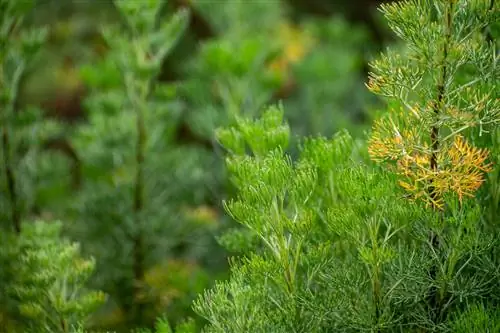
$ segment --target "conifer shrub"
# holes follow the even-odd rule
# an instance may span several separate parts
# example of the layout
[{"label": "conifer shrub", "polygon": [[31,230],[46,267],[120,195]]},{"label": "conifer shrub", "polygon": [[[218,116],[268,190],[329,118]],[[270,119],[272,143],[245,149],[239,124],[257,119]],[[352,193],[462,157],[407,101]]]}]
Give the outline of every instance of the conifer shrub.
[{"label": "conifer shrub", "polygon": [[[296,75],[292,70],[311,51],[314,57],[301,67],[304,91],[297,100],[290,100],[289,105],[297,117],[303,115],[302,108],[312,108],[313,92],[324,91],[328,82],[324,79],[318,89],[306,86],[315,81],[314,75],[326,67],[325,60],[333,54],[350,27],[339,19],[329,24],[324,22],[296,27],[288,22],[278,2],[227,2],[201,11],[208,16],[230,14],[227,21],[211,18],[218,33],[216,38],[203,42],[198,53],[192,56],[184,69],[187,79],[176,82],[160,82],[161,64],[172,58],[172,52],[183,36],[191,15],[183,11],[165,16],[162,2],[120,1],[115,4],[120,18],[115,29],[107,21],[102,26],[108,50],[101,62],[84,66],[81,73],[90,93],[85,103],[87,122],[78,126],[71,136],[71,141],[82,160],[82,189],[56,208],[48,208],[75,222],[65,225],[69,234],[81,241],[83,252],[98,257],[93,285],[110,294],[108,305],[93,318],[97,326],[112,329],[149,325],[158,314],[165,312],[173,324],[187,315],[192,315],[189,302],[226,268],[224,253],[214,242],[214,237],[229,218],[218,212],[220,201],[226,194],[225,170],[221,160],[214,152],[213,131],[217,126],[228,123],[239,113],[253,115]],[[347,63],[345,71],[339,71],[337,81],[345,85],[342,96],[355,84],[347,78],[360,67],[360,56],[349,60],[346,54],[356,49],[364,38],[360,31],[343,55],[338,56],[337,70]],[[204,145],[183,143],[176,140],[185,131],[186,123],[189,130],[204,141]],[[139,136],[138,117],[143,118],[147,144],[142,149],[138,144]],[[143,195],[141,213],[135,210],[133,199],[139,184]],[[312,47],[312,39],[317,36],[323,41],[337,41],[332,47]],[[259,15],[243,21],[237,19],[251,10],[259,12],[266,8],[266,16]],[[136,152],[143,151],[144,161],[138,164]],[[323,109],[338,108],[336,96],[332,105],[325,105]],[[263,28],[257,35],[252,28],[256,23]],[[312,125],[303,131],[324,131]],[[136,173],[142,169],[142,186]],[[295,116],[297,127],[301,121]]]},{"label": "conifer shrub", "polygon": [[103,292],[88,291],[86,286],[88,280],[94,272],[95,264],[94,259],[88,260],[81,257],[78,243],[72,243],[65,239],[60,234],[62,224],[59,220],[49,222],[38,220],[25,225],[20,236],[9,233],[1,235],[2,275],[2,281],[7,284],[2,286],[2,290],[8,298],[6,304],[14,304],[14,309],[10,319],[13,327],[5,332],[73,332],[80,327],[84,327],[90,315],[104,303],[106,296]]},{"label": "conifer shrub", "polygon": [[498,159],[500,114],[498,88],[498,27],[500,8],[494,1],[480,0],[470,1],[450,0],[428,1],[407,0],[385,5],[381,9],[391,28],[403,43],[390,49],[373,62],[368,87],[387,102],[386,111],[375,121],[367,142],[356,141],[344,130],[331,137],[308,137],[301,140],[298,157],[294,159],[289,153],[290,131],[281,106],[269,106],[257,120],[239,115],[232,124],[218,130],[217,137],[227,151],[226,165],[237,194],[224,202],[225,211],[242,226],[220,237],[220,243],[241,254],[231,260],[231,277],[203,294],[195,303],[195,310],[209,322],[203,332],[495,332],[499,324],[499,270]]},{"label": "conifer shrub", "polygon": [[[342,19],[291,23],[279,1],[211,1],[193,2],[215,27],[216,37],[204,42],[182,70],[188,80],[167,84],[159,82],[161,67],[185,32],[190,16],[183,10],[165,18],[161,0],[116,0],[119,22],[103,29],[108,51],[102,62],[83,68],[82,75],[90,89],[86,105],[87,122],[71,133],[71,143],[82,157],[82,190],[60,189],[65,161],[40,150],[42,142],[65,130],[61,124],[43,118],[40,110],[19,105],[20,82],[35,62],[47,31],[29,29],[20,24],[28,8],[25,1],[0,0],[0,127],[1,131],[0,170],[0,332],[82,332],[91,327],[128,331],[131,327],[148,326],[164,312],[154,327],[136,332],[196,332],[202,321],[181,319],[191,315],[190,303],[225,268],[222,251],[213,240],[224,220],[231,219],[241,224],[216,239],[232,254],[230,278],[205,291],[194,303],[194,311],[208,322],[204,332],[330,332],[391,331],[495,332],[499,330],[499,287],[500,146],[498,90],[498,57],[499,7],[493,0],[407,0],[380,7],[400,42],[373,62],[368,87],[386,103],[385,111],[375,122],[367,142],[356,139],[362,129],[351,125],[366,97],[354,73],[361,67],[365,33],[346,25]],[[214,153],[213,128],[223,125],[216,136],[226,151],[225,168]],[[178,144],[178,135],[185,136],[186,124],[205,144]],[[228,216],[222,216],[210,205],[233,191],[233,197],[222,202]],[[108,293],[106,307],[87,320],[105,299],[104,293],[87,290],[93,286]],[[62,237],[63,232],[80,242],[86,260],[80,254],[79,245]],[[227,193],[226,175],[234,186]],[[265,107],[280,98],[284,104]],[[54,199],[47,193],[66,193]]]},{"label": "conifer shrub", "polygon": [[82,189],[74,194],[63,213],[74,221],[65,228],[69,234],[81,241],[84,253],[97,257],[96,272],[92,284],[110,295],[107,305],[93,317],[92,327],[122,331],[137,327],[149,327],[160,314],[166,313],[173,326],[185,317],[193,314],[190,305],[195,296],[211,283],[213,276],[219,276],[226,268],[222,250],[216,243],[213,236],[220,225],[220,218],[215,208],[209,207],[213,194],[218,188],[221,176],[217,171],[218,160],[212,151],[203,146],[179,144],[175,139],[180,127],[182,107],[175,84],[162,83],[158,81],[162,64],[186,29],[190,19],[188,11],[181,10],[165,18],[161,14],[163,2],[159,0],[143,1],[118,0],[114,2],[121,19],[115,24],[104,24],[100,27],[109,49],[102,61],[81,68],[81,74],[89,88],[89,95],[85,102],[87,122],[78,127],[71,136],[71,142],[82,158]]},{"label": "conifer shrub", "polygon": [[28,1],[1,0],[0,5],[0,126],[1,133],[0,166],[0,278],[0,332],[72,332],[86,323],[87,317],[105,301],[105,295],[101,292],[86,290],[86,284],[94,270],[94,260],[81,258],[78,245],[61,237],[61,221],[45,221],[33,216],[33,209],[39,183],[36,177],[36,171],[42,140],[52,134],[58,127],[54,124],[43,120],[39,109],[33,108],[20,108],[18,103],[20,82],[33,63],[46,38],[46,29],[33,30],[25,28],[23,20],[34,4]]}]

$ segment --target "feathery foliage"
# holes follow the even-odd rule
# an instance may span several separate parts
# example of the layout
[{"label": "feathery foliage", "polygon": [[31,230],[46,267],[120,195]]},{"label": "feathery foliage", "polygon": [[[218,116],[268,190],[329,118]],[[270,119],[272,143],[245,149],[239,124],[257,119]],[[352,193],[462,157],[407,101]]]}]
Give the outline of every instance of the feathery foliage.
[{"label": "feathery foliage", "polygon": [[[494,331],[498,327],[499,281],[499,219],[491,211],[497,211],[498,165],[489,160],[489,152],[498,152],[498,60],[496,35],[485,36],[485,31],[494,31],[500,9],[494,1],[441,0],[437,1],[403,1],[381,7],[391,27],[405,44],[391,48],[372,64],[369,89],[386,97],[388,111],[377,120],[366,146],[355,141],[344,131],[329,139],[320,137],[303,139],[298,159],[294,161],[286,151],[290,137],[289,127],[283,121],[283,108],[271,107],[255,120],[238,117],[233,124],[219,131],[218,136],[228,154],[226,164],[237,193],[235,198],[225,202],[226,211],[244,227],[225,235],[221,240],[226,246],[240,250],[241,256],[232,261],[230,281],[219,283],[196,301],[195,309],[210,322],[204,332],[419,332]],[[381,162],[393,162],[388,169],[377,165]]]},{"label": "feathery foliage", "polygon": [[80,256],[78,244],[69,242],[60,236],[61,223],[57,221],[31,221],[31,214],[38,184],[34,176],[40,144],[45,136],[53,133],[57,126],[41,120],[40,110],[32,108],[27,110],[19,108],[18,97],[20,83],[25,73],[30,67],[46,37],[46,29],[28,30],[23,28],[23,19],[33,4],[27,1],[19,2],[3,0],[0,3],[0,46],[0,107],[2,143],[0,153],[1,164],[0,187],[2,195],[0,199],[0,279],[2,283],[0,287],[0,331],[5,332],[72,332],[78,326],[84,324],[89,314],[101,305],[106,298],[102,292],[87,292],[84,288],[94,269],[94,261],[84,259]]},{"label": "feathery foliage", "polygon": [[[216,245],[212,235],[218,226],[217,213],[208,211],[209,215],[193,208],[205,206],[212,195],[211,191],[218,186],[219,176],[209,169],[216,161],[215,157],[206,147],[186,146],[176,143],[175,138],[180,126],[181,104],[177,97],[176,86],[158,82],[162,63],[182,35],[189,21],[189,12],[181,10],[164,19],[160,14],[164,2],[158,0],[141,2],[120,0],[114,2],[121,16],[119,23],[101,26],[109,51],[101,62],[82,68],[82,75],[92,90],[85,102],[89,122],[80,126],[70,139],[82,157],[84,185],[66,210],[76,221],[67,227],[70,234],[82,238],[82,249],[98,258],[96,278],[92,282],[110,294],[109,310],[98,314],[94,319],[96,326],[116,329],[147,326],[160,313],[166,312],[174,323],[190,311],[190,299],[210,283],[209,272],[205,268],[222,256],[222,251]],[[225,266],[223,262],[211,266],[216,271]],[[197,244],[191,244],[190,239],[196,240]]]},{"label": "feathery foliage", "polygon": [[489,1],[458,2],[454,1],[432,1],[413,2],[409,1],[380,7],[396,34],[407,44],[407,50],[402,54],[391,49],[380,59],[371,63],[374,71],[371,75],[369,85],[371,91],[389,97],[394,104],[389,107],[389,113],[375,123],[370,143],[370,154],[375,161],[394,161],[403,179],[400,184],[414,197],[421,198],[431,206],[444,208],[444,197],[449,193],[455,193],[461,203],[465,196],[472,196],[484,181],[484,172],[492,171],[492,166],[487,162],[488,154],[487,148],[476,148],[473,144],[474,136],[488,136],[500,123],[500,108],[497,83],[500,73],[498,68],[496,45],[487,41],[483,30],[498,22],[500,15],[497,5]]}]

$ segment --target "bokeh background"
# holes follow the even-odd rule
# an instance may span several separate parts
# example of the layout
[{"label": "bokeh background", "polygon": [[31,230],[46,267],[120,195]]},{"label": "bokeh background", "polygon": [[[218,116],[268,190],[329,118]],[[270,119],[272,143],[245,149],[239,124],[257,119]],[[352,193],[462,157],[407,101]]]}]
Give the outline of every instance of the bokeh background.
[{"label": "bokeh background", "polygon": [[[145,227],[146,240],[144,261],[145,273],[142,281],[134,281],[131,259],[132,245],[126,231],[129,226],[125,192],[133,171],[125,161],[130,120],[116,105],[108,110],[96,101],[97,93],[115,80],[112,70],[107,74],[105,61],[108,50],[100,29],[119,20],[116,9],[111,0],[40,0],[26,22],[29,26],[49,26],[49,41],[22,85],[20,106],[36,105],[42,108],[46,116],[58,124],[57,134],[47,140],[44,152],[34,168],[37,189],[30,201],[32,215],[64,221],[66,236],[79,242],[85,254],[96,258],[97,268],[92,280],[92,287],[105,291],[110,297],[92,319],[91,327],[126,332],[135,326],[151,326],[157,316],[166,315],[173,324],[192,316],[201,326],[203,322],[191,309],[191,301],[215,280],[228,277],[228,257],[239,254],[238,244],[228,244],[220,234],[238,226],[223,213],[222,200],[231,195],[231,188],[225,174],[223,154],[215,139],[215,129],[228,123],[234,114],[258,115],[264,106],[281,102],[295,137],[313,135],[330,135],[345,127],[356,138],[362,139],[381,103],[365,89],[368,62],[393,39],[377,12],[378,0],[167,0],[161,13],[166,19],[182,7],[190,11],[190,26],[164,63],[160,79],[170,93],[161,112],[152,113],[147,134],[154,138],[147,170],[150,192]],[[131,314],[136,303],[142,303],[145,310],[140,317]],[[140,283],[141,294],[134,293],[136,283]]]}]

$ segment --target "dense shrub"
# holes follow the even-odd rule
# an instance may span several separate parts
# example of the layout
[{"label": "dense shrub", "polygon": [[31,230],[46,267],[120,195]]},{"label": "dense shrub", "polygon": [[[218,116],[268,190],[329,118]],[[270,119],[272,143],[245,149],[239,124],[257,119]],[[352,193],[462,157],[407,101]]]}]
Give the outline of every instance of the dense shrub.
[{"label": "dense shrub", "polygon": [[344,131],[330,138],[316,137],[303,139],[298,159],[292,159],[287,152],[290,136],[289,126],[283,121],[283,108],[271,107],[255,120],[240,117],[230,126],[219,131],[218,136],[227,151],[226,163],[237,194],[225,203],[226,212],[245,227],[222,237],[226,245],[240,250],[244,255],[232,261],[230,281],[219,283],[196,301],[196,310],[210,322],[204,332],[324,332],[397,331],[492,332],[498,329],[499,274],[498,269],[498,161],[500,112],[498,94],[497,44],[493,32],[500,16],[499,5],[489,1],[404,1],[381,7],[391,27],[405,44],[388,50],[373,63],[368,88],[387,99],[387,111],[376,120],[367,143],[358,144]]},{"label": "dense shrub", "polygon": [[[93,330],[148,332],[328,332],[393,331],[494,332],[499,330],[498,250],[500,205],[498,66],[499,6],[492,0],[399,1],[381,6],[381,12],[398,40],[372,62],[366,89],[364,71],[375,46],[369,38],[375,34],[339,15],[318,18],[301,12],[302,1],[247,1],[117,0],[101,3],[0,0],[0,281],[0,332],[83,332]],[[312,12],[324,5],[327,13],[333,7],[320,0],[308,3]]]}]

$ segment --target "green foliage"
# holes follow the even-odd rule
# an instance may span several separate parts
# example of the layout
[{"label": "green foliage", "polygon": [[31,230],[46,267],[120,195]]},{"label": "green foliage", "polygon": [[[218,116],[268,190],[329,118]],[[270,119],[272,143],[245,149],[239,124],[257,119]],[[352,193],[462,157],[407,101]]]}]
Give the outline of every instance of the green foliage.
[{"label": "green foliage", "polygon": [[494,310],[489,309],[482,304],[474,304],[466,308],[468,309],[457,318],[455,320],[452,327],[454,332],[460,333],[471,332],[495,332],[500,330],[500,313],[498,309]]},{"label": "green foliage", "polygon": [[[474,295],[486,292],[493,305],[499,300],[496,287],[476,282],[488,276],[496,280],[498,274],[494,268],[498,258],[487,255],[498,250],[498,243],[493,240],[498,233],[498,215],[492,214],[498,210],[496,175],[500,166],[489,161],[490,152],[498,152],[497,132],[500,119],[497,55],[498,42],[491,31],[500,19],[500,9],[495,1],[479,1],[450,1],[424,2],[408,1],[381,7],[390,26],[408,47],[404,50],[390,49],[372,65],[374,72],[370,74],[369,88],[374,92],[389,98],[389,112],[375,123],[370,141],[369,153],[375,161],[384,162],[401,178],[400,184],[412,199],[422,202],[435,211],[436,219],[427,225],[430,247],[434,254],[434,262],[430,269],[430,278],[433,283],[428,291],[429,318],[433,325],[439,326],[448,320],[454,310],[460,313],[464,306],[453,309],[453,304],[465,297],[453,284],[459,278],[464,278],[463,271],[472,274],[470,280],[460,286],[462,292],[474,290],[474,294],[464,294],[476,302]],[[462,330],[469,325],[481,327],[481,314],[487,315],[489,308],[482,310],[470,310],[458,321],[456,330]],[[494,180],[479,191],[488,176]]]},{"label": "green foliage", "polygon": [[[307,139],[301,147],[299,160],[293,162],[278,143],[287,137],[287,127],[281,124],[282,110],[272,106],[258,121],[239,120],[234,127],[219,131],[221,140],[232,151],[242,151],[241,146],[258,147],[249,154],[231,153],[227,160],[233,183],[239,191],[237,197],[224,203],[228,213],[260,240],[259,244],[241,258],[232,261],[231,281],[219,283],[195,302],[195,309],[210,322],[205,332],[319,332],[373,330],[385,331],[447,328],[432,323],[426,299],[430,284],[428,273],[437,258],[427,244],[426,225],[440,220],[435,214],[409,202],[397,187],[396,177],[380,169],[369,167],[357,157],[356,146],[346,133],[340,133],[331,139],[321,138]],[[462,227],[443,236],[446,254],[454,261],[444,262],[454,267],[439,267],[447,272],[440,282],[445,284],[452,309],[460,309],[460,299],[498,298],[498,289],[492,281],[498,280],[498,273],[488,253],[498,246],[493,237],[484,234],[475,227],[481,210],[471,205],[446,217],[444,223]],[[241,242],[241,235],[233,232],[225,238],[234,243]],[[247,135],[259,132],[263,136]]]},{"label": "green foliage", "polygon": [[29,216],[36,201],[37,182],[35,177],[40,143],[46,135],[50,135],[57,126],[41,120],[39,109],[19,109],[19,87],[25,73],[30,69],[46,36],[46,29],[23,29],[23,20],[33,4],[27,1],[19,2],[2,0],[0,4],[2,15],[0,19],[0,64],[0,106],[2,146],[0,152],[1,165],[0,186],[2,194],[0,198],[0,277],[2,284],[0,288],[1,311],[0,320],[0,331],[5,332],[70,332],[77,326],[83,324],[90,313],[104,302],[104,294],[100,292],[86,292],[84,287],[94,268],[94,260],[85,260],[79,256],[79,244],[67,242],[60,237],[61,222],[40,222],[30,223]]},{"label": "green foliage", "polygon": [[[259,238],[261,246],[233,263],[231,281],[219,283],[215,289],[207,292],[196,304],[197,311],[211,322],[206,332],[260,332],[264,331],[283,332],[314,332],[347,329],[350,319],[355,320],[364,316],[372,310],[368,294],[363,307],[346,310],[345,305],[359,289],[346,275],[362,277],[363,284],[368,284],[370,270],[391,259],[392,238],[379,238],[380,229],[385,230],[390,237],[393,230],[403,227],[415,212],[395,191],[385,202],[373,200],[387,191],[394,191],[393,178],[366,168],[358,157],[357,146],[346,132],[340,132],[333,138],[309,138],[301,145],[299,158],[295,163],[283,150],[287,145],[289,130],[282,122],[283,112],[281,108],[271,107],[256,122],[239,119],[235,126],[218,132],[221,142],[232,152],[226,161],[238,194],[237,198],[224,203],[228,213]],[[381,250],[374,254],[369,245],[379,243]],[[390,221],[384,221],[384,212],[395,212]],[[361,257],[354,256],[349,252],[358,246]],[[244,145],[248,145],[251,156],[245,154]],[[345,320],[333,325],[337,316]],[[343,258],[351,258],[350,263],[343,262]],[[356,297],[362,303],[362,294]]]},{"label": "green foliage", "polygon": [[196,332],[196,326],[194,320],[190,319],[180,323],[175,327],[175,330],[171,328],[171,326],[167,319],[159,317],[156,321],[154,330],[144,329],[137,330],[133,333],[192,333]]},{"label": "green foliage", "polygon": [[[242,255],[231,262],[231,278],[206,291],[195,303],[195,310],[209,321],[203,332],[427,332],[496,331],[498,322],[496,310],[500,299],[498,260],[498,216],[490,213],[498,210],[496,176],[498,165],[487,165],[487,150],[498,152],[498,103],[496,42],[484,38],[483,29],[498,20],[498,5],[488,1],[404,1],[382,7],[391,27],[406,44],[389,50],[376,62],[369,86],[373,91],[388,97],[388,112],[377,121],[368,145],[359,145],[345,132],[339,132],[330,139],[320,137],[303,139],[296,160],[287,153],[290,133],[282,107],[270,107],[256,120],[238,116],[232,125],[218,131],[218,138],[227,151],[226,164],[237,195],[224,203],[227,213],[244,227],[240,230],[234,230],[222,237],[222,243],[239,250]],[[366,149],[375,161],[396,160],[394,167],[385,169],[372,164],[367,158]],[[422,184],[422,193],[414,191],[401,177],[410,178]],[[418,199],[431,200],[431,207],[411,200]],[[486,171],[492,181],[483,183]],[[477,150],[466,139],[481,147]]]},{"label": "green foliage", "polygon": [[[399,162],[398,170],[406,174],[403,185],[413,195],[435,206],[442,207],[444,197],[451,192],[457,195],[460,201],[473,195],[482,182],[481,172],[492,171],[486,159],[488,155],[487,151],[473,147],[487,148],[491,145],[489,133],[500,123],[500,107],[497,96],[499,91],[496,82],[500,74],[496,65],[495,44],[486,40],[483,30],[499,20],[498,5],[490,6],[490,1],[474,1],[469,4],[442,1],[434,3],[405,2],[382,7],[390,26],[408,46],[406,52],[391,49],[374,63],[369,85],[373,92],[389,97],[393,102],[386,116],[375,123],[370,145],[370,153],[375,160]],[[433,187],[432,191],[425,189],[431,182]]]},{"label": "green foliage", "polygon": [[88,316],[100,306],[106,300],[102,292],[85,291],[85,285],[93,272],[95,263],[93,260],[86,260],[80,257],[78,244],[61,239],[60,232],[62,224],[58,222],[36,221],[25,225],[21,235],[2,234],[2,268],[8,277],[4,276],[3,281],[8,283],[4,291],[16,304],[25,327],[23,332],[71,332],[74,327],[84,323]]},{"label": "green foliage", "polygon": [[[365,128],[359,124],[368,116],[364,111],[371,102],[358,74],[370,50],[366,32],[338,17],[331,19],[308,18],[291,21],[286,1],[149,1],[118,0],[93,7],[103,9],[91,17],[67,20],[70,6],[85,7],[84,1],[66,2],[49,32],[33,27],[44,21],[42,4],[25,17],[22,32],[2,36],[0,85],[2,126],[1,177],[0,223],[5,224],[5,241],[0,246],[1,268],[0,329],[11,332],[19,321],[50,331],[84,331],[90,328],[125,331],[137,326],[150,327],[136,332],[196,332],[203,321],[190,309],[191,303],[226,267],[216,240],[232,253],[230,280],[219,282],[195,301],[195,312],[208,321],[205,332],[293,332],[428,331],[461,332],[498,330],[498,219],[500,208],[500,133],[498,127],[498,3],[482,0],[403,1],[381,7],[391,28],[404,42],[388,49],[373,65],[369,87],[387,101],[383,115],[376,122],[368,144],[357,139]],[[67,97],[87,93],[82,123],[68,126],[42,118],[39,110],[29,109],[20,95],[50,101],[54,91]],[[65,134],[81,160],[82,187],[69,188],[70,162],[59,154],[41,151],[44,140]],[[188,49],[195,12],[169,11],[180,4],[199,10],[217,34]],[[2,33],[19,17],[26,2],[2,1]],[[79,247],[60,237],[60,223],[32,223],[33,215],[64,222],[62,231],[80,242],[84,254],[98,260],[85,261],[79,257]],[[90,285],[110,294],[104,307],[87,318],[103,300],[103,293],[84,293],[88,278]],[[228,155],[224,164],[216,157],[214,132]],[[220,235],[220,228],[230,218],[239,224]],[[67,60],[69,55],[88,63],[82,68]],[[227,214],[222,217],[213,203],[222,201]],[[52,45],[34,52],[48,36]],[[389,162],[384,169],[369,160]],[[168,75],[173,65],[175,82]],[[67,106],[65,98],[54,105]],[[153,320],[164,313],[153,328]],[[73,295],[68,289],[83,291]]]},{"label": "green foliage", "polygon": [[360,76],[366,56],[373,52],[372,47],[367,36],[367,31],[361,26],[352,25],[340,16],[328,20],[314,19],[307,20],[298,27],[313,38],[313,45],[302,60],[293,65],[292,73],[298,85],[296,91],[283,101],[287,112],[287,118],[292,128],[293,132],[299,135],[319,134],[328,136],[342,129],[348,129],[351,134],[356,137],[362,137],[365,129],[366,120],[370,115],[364,110],[373,103],[363,86],[364,77]]},{"label": "green foliage", "polygon": [[[32,192],[28,178],[23,184],[17,181],[23,173],[29,175],[29,166],[27,162],[31,156],[33,143],[38,141],[41,132],[38,124],[39,114],[38,110],[30,109],[20,115],[17,109],[19,86],[23,76],[37,54],[38,50],[44,41],[46,33],[45,29],[33,30],[20,29],[26,12],[30,9],[29,1],[21,5],[5,0],[0,3],[1,12],[0,21],[1,32],[0,37],[0,106],[1,110],[0,121],[2,140],[2,148],[0,152],[0,157],[2,161],[2,174],[0,180],[2,193],[7,193],[0,198],[0,218],[3,223],[8,222],[12,224],[4,227],[13,228],[19,233],[22,215],[29,211],[33,198],[29,197]],[[23,157],[16,153],[25,149],[29,150]]]},{"label": "green foliage", "polygon": [[[217,173],[207,168],[217,163],[214,155],[205,147],[179,145],[175,140],[180,124],[181,109],[175,86],[157,82],[162,63],[183,33],[190,18],[186,11],[180,11],[165,19],[159,16],[161,2],[116,1],[116,6],[125,24],[102,25],[103,34],[110,49],[101,62],[82,68],[82,75],[92,91],[85,102],[89,122],[80,126],[71,136],[72,143],[82,157],[84,185],[68,205],[65,214],[70,214],[76,222],[66,228],[70,234],[81,238],[83,251],[99,258],[94,283],[111,295],[110,310],[102,312],[94,318],[96,326],[120,329],[120,326],[137,327],[146,326],[161,312],[167,312],[170,320],[175,323],[190,312],[190,301],[197,292],[209,284],[208,267],[210,257],[222,256],[212,238],[218,224],[217,217],[201,218],[194,216],[195,207],[206,205],[219,181]],[[210,268],[217,272],[225,263],[217,263]],[[181,259],[176,265],[174,257]],[[192,238],[197,244],[190,244]]]},{"label": "green foliage", "polygon": [[346,126],[353,130],[358,128],[363,115],[360,109],[367,95],[362,86],[362,79],[357,75],[361,71],[364,54],[369,52],[366,33],[363,29],[349,24],[341,16],[331,20],[310,19],[293,23],[287,16],[288,8],[285,3],[277,1],[258,1],[250,3],[246,1],[195,1],[192,5],[200,9],[217,32],[217,37],[202,42],[198,52],[191,56],[187,65],[179,64],[188,80],[182,85],[181,94],[187,98],[189,110],[186,115],[190,128],[201,136],[210,138],[216,128],[230,124],[234,115],[254,116],[267,104],[282,100],[287,110],[286,117],[295,133],[302,135],[314,133],[329,135]]},{"label": "green foliage", "polygon": [[[255,33],[256,26],[263,30],[273,29],[276,24],[276,18],[283,14],[286,6],[278,1],[261,1],[253,3],[249,3],[244,0],[240,0],[219,2],[214,0],[208,1],[193,1],[194,5],[204,13],[215,28],[221,34],[227,33],[237,37],[244,35],[247,36]],[[216,5],[220,8],[215,9]]]}]

